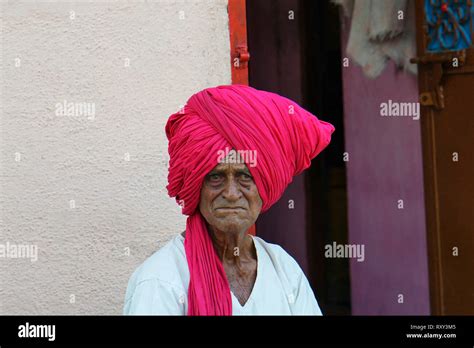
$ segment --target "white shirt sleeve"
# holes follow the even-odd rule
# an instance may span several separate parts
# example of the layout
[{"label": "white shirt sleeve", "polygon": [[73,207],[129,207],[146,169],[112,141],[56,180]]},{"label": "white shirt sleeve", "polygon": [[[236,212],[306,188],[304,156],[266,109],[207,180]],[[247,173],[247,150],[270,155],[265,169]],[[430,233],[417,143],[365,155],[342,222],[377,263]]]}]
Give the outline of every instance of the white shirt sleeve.
[{"label": "white shirt sleeve", "polygon": [[272,266],[275,270],[286,293],[288,303],[290,304],[292,315],[322,315],[321,311],[312,289],[303,271],[295,259],[279,245],[268,243],[262,240],[264,242],[261,244],[266,250],[270,258]]},{"label": "white shirt sleeve", "polygon": [[185,304],[186,299],[181,291],[174,286],[158,279],[148,279],[140,282],[132,289],[133,285],[129,284],[129,290],[128,288],[123,313],[125,315],[185,315]]},{"label": "white shirt sleeve", "polygon": [[294,309],[296,315],[322,315],[322,313],[316,299],[314,294],[308,281],[302,270],[301,271],[301,275],[297,292],[295,302]]}]

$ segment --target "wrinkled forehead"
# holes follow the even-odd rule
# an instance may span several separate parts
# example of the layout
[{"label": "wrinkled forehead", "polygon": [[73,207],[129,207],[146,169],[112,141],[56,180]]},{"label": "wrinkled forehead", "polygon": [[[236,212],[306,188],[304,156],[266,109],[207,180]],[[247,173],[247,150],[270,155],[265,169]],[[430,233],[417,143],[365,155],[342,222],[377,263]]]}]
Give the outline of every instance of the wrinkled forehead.
[{"label": "wrinkled forehead", "polygon": [[227,172],[234,171],[232,172],[241,171],[251,174],[246,164],[244,159],[239,152],[232,148],[225,157],[221,152],[221,156],[218,157],[218,164],[213,168],[211,172]]},{"label": "wrinkled forehead", "polygon": [[245,163],[238,163],[240,164],[234,163],[219,163],[212,169],[210,173],[217,172],[234,172],[241,171],[250,174],[250,172],[248,168]]}]

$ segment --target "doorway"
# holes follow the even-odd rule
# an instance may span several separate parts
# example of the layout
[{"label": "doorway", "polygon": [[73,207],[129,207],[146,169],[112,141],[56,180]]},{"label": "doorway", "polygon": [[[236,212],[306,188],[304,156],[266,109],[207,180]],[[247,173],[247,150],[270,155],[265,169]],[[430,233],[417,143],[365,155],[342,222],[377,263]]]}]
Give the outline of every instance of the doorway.
[{"label": "doorway", "polygon": [[308,278],[324,315],[347,315],[351,313],[350,294],[349,263],[347,259],[325,258],[324,253],[326,244],[347,243],[348,238],[347,215],[347,198],[345,167],[343,159],[344,145],[340,36],[340,26],[338,8],[329,1],[287,0],[272,1],[262,0],[247,1],[247,26],[249,50],[251,57],[249,64],[249,86],[277,93],[292,99],[320,118],[333,124],[336,129],[330,145],[312,162],[311,167],[293,180],[280,200],[267,212],[261,215],[257,223],[257,235],[269,242],[278,244],[296,259]]}]

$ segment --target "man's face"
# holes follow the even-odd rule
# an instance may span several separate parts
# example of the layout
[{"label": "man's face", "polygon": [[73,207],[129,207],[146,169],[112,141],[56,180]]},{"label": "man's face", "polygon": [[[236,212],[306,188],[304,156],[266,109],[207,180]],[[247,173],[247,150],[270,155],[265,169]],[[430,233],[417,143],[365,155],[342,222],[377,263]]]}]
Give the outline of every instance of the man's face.
[{"label": "man's face", "polygon": [[262,202],[255,183],[247,167],[244,163],[219,163],[204,179],[201,191],[200,210],[207,223],[220,231],[228,233],[238,233],[251,227],[255,222],[261,210]]}]

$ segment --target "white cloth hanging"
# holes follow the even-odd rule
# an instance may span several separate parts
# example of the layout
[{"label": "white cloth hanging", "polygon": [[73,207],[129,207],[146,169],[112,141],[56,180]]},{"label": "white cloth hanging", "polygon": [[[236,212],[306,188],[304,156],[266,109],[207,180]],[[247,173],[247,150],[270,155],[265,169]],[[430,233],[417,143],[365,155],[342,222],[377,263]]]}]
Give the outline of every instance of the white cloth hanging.
[{"label": "white cloth hanging", "polygon": [[410,58],[416,57],[416,42],[415,9],[413,0],[331,0],[336,4],[341,5],[344,15],[351,18],[351,26],[346,51],[350,58],[361,66],[366,76],[376,78],[381,74],[389,60],[394,61],[397,66],[417,75],[417,65],[409,62]]}]

